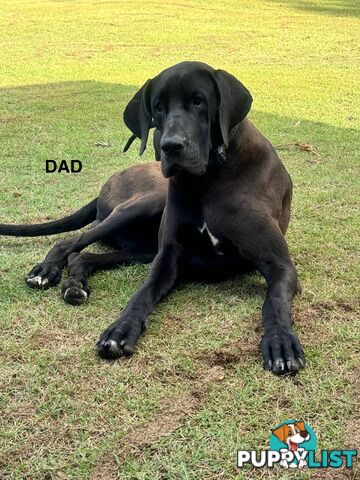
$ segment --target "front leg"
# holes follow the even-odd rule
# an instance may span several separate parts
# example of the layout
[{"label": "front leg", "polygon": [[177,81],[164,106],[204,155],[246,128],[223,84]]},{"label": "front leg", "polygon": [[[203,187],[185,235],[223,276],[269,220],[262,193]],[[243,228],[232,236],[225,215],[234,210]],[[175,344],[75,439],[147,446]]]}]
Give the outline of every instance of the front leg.
[{"label": "front leg", "polygon": [[238,246],[240,256],[254,265],[265,277],[267,284],[267,293],[262,313],[264,333],[260,343],[263,359],[264,368],[276,374],[293,373],[304,367],[305,363],[304,353],[299,340],[292,328],[291,309],[291,301],[298,288],[297,275],[295,268],[290,258],[286,241],[278,225],[269,217],[264,216],[262,212],[238,209],[238,217],[230,217],[224,225],[223,230],[234,244]]},{"label": "front leg", "polygon": [[297,277],[295,268],[288,257],[284,256],[274,258],[260,269],[266,278],[268,289],[266,299],[263,308],[263,318],[264,334],[260,343],[264,362],[264,368],[270,370],[276,374],[292,373],[297,371],[305,366],[305,361],[303,349],[298,338],[292,330],[291,309],[291,300],[297,289]]},{"label": "front leg", "polygon": [[131,299],[124,310],[119,319],[109,326],[101,335],[97,343],[97,352],[101,358],[110,359],[114,359],[121,356],[133,354],[136,342],[141,334],[145,331],[147,318],[160,301],[175,285],[179,275],[179,270],[183,254],[183,246],[174,243],[163,246],[158,253],[154,260],[148,277],[143,285]]}]

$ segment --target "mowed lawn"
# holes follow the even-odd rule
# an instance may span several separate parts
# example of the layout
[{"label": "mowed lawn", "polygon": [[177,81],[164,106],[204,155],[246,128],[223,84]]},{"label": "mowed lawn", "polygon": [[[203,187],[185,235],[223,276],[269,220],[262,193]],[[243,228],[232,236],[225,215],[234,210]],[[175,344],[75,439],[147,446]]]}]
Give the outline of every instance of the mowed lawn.
[{"label": "mowed lawn", "polygon": [[[58,218],[89,202],[111,174],[136,163],[154,160],[151,147],[140,160],[137,146],[123,156],[121,150],[129,134],[122,122],[122,111],[139,86],[162,69],[185,59],[201,60],[235,74],[250,90],[254,98],[250,119],[273,141],[294,181],[292,221],[286,238],[300,277],[303,292],[294,299],[294,325],[307,353],[307,368],[297,376],[278,378],[262,370],[258,348],[265,283],[257,273],[216,284],[189,284],[181,286],[156,309],[134,357],[110,363],[98,359],[93,348],[98,335],[116,317],[149,272],[149,266],[137,265],[97,274],[89,281],[92,290],[88,303],[81,307],[66,306],[60,296],[60,286],[40,293],[25,286],[24,276],[61,236],[35,239],[0,237],[0,359],[0,479],[17,479],[157,479],[358,478],[359,470],[318,470],[299,473],[277,469],[237,470],[236,449],[268,449],[271,430],[281,421],[293,418],[306,421],[317,433],[319,449],[359,448],[360,397],[359,304],[359,149],[360,132],[359,77],[360,6],[357,0],[327,0],[139,1],[0,1],[0,222],[38,222]],[[80,159],[84,163],[81,174],[45,174],[45,159]]]}]

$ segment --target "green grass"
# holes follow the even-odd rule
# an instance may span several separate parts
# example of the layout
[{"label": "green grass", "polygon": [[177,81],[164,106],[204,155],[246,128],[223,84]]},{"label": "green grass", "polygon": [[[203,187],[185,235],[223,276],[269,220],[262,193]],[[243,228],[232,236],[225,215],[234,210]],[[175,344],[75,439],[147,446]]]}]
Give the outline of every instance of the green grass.
[{"label": "green grass", "polygon": [[[265,286],[260,276],[253,275],[215,285],[195,284],[182,286],[155,310],[135,357],[110,364],[99,360],[94,353],[94,344],[100,332],[115,318],[147,274],[149,266],[135,266],[97,274],[91,280],[92,293],[88,304],[77,309],[62,303],[58,287],[41,293],[27,288],[22,278],[34,263],[42,259],[56,238],[24,239],[0,238],[1,365],[0,370],[0,477],[6,479],[197,479],[294,478],[294,473],[276,470],[238,471],[235,467],[236,449],[267,449],[271,429],[286,418],[303,418],[316,431],[320,449],[359,448],[359,304],[358,231],[360,110],[358,93],[360,10],[358,1],[332,0],[152,1],[101,2],[93,1],[1,1],[0,17],[1,66],[0,73],[0,181],[0,220],[15,222],[36,222],[58,217],[90,201],[111,173],[133,164],[154,159],[150,148],[140,160],[135,147],[124,157],[120,152],[129,134],[122,122],[122,110],[139,86],[163,68],[185,59],[198,59],[237,75],[255,96],[250,118],[277,146],[294,182],[293,214],[287,237],[304,292],[294,300],[294,320],[308,357],[308,367],[296,377],[277,378],[262,370],[257,348]],[[79,175],[45,174],[45,159],[82,159],[84,169]],[[356,478],[355,471],[301,472],[296,478]],[[288,143],[299,142],[317,146],[320,157]],[[96,141],[111,143],[109,148],[94,147]]]}]

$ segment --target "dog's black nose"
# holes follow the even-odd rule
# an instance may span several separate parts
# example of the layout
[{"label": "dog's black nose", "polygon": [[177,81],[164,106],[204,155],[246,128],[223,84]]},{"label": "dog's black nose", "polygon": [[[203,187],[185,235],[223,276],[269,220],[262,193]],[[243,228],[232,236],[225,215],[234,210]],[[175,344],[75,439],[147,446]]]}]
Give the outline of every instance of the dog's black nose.
[{"label": "dog's black nose", "polygon": [[162,139],[160,145],[163,152],[168,155],[171,154],[175,154],[179,153],[183,150],[184,146],[184,141],[181,137],[177,136],[172,136],[174,137],[167,137]]},{"label": "dog's black nose", "polygon": [[305,438],[309,435],[307,431],[301,431],[300,434],[301,437]]}]

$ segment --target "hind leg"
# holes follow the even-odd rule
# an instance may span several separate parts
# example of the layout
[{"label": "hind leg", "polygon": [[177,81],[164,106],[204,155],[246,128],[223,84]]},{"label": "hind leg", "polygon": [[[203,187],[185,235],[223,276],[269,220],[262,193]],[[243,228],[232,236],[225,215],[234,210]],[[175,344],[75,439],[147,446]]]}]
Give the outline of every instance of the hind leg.
[{"label": "hind leg", "polygon": [[151,263],[156,254],[156,246],[139,244],[125,247],[119,251],[101,254],[85,253],[73,253],[68,257],[69,276],[62,285],[62,295],[65,302],[74,305],[79,305],[85,303],[90,293],[87,280],[89,276],[99,270],[107,269],[122,265],[126,265],[137,262],[142,263]]},{"label": "hind leg", "polygon": [[45,289],[54,286],[59,283],[61,277],[61,273],[66,264],[67,256],[66,252],[78,241],[79,237],[76,237],[64,240],[57,243],[54,246],[48,253],[43,261],[35,265],[26,277],[26,284],[32,288]]},{"label": "hind leg", "polygon": [[145,195],[139,199],[131,199],[116,207],[107,218],[102,221],[93,228],[76,237],[59,242],[49,252],[44,261],[36,265],[27,276],[26,281],[29,286],[33,288],[47,288],[55,285],[60,281],[61,275],[61,271],[67,263],[67,259],[70,254],[75,252],[79,252],[91,244],[117,232],[124,232],[125,236],[127,229],[135,223],[151,219],[158,225],[161,213],[163,209],[163,197],[157,193],[152,195]]},{"label": "hind leg", "polygon": [[87,246],[103,237],[104,232],[109,233],[118,227],[118,223],[115,218],[111,218],[112,222],[105,225],[106,229],[102,228],[102,223],[93,229],[83,234],[70,239],[63,240],[54,245],[45,258],[43,262],[36,264],[26,277],[26,283],[32,288],[45,289],[54,286],[60,282],[62,269],[66,266],[68,257],[72,252],[79,252]]}]

